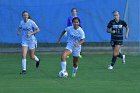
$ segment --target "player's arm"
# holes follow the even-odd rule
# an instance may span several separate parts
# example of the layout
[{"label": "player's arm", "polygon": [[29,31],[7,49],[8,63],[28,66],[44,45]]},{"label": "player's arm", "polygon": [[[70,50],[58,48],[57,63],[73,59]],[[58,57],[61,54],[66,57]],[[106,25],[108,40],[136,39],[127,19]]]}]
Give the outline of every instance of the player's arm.
[{"label": "player's arm", "polygon": [[111,33],[111,32],[110,28],[108,28],[106,29],[107,33]]},{"label": "player's arm", "polygon": [[67,22],[67,27],[70,26],[71,22],[70,24],[70,19],[68,17]]},{"label": "player's arm", "polygon": [[29,37],[41,31],[39,29],[38,27],[35,29],[36,30],[31,33],[27,34],[27,37]]},{"label": "player's arm", "polygon": [[29,34],[33,35],[41,31],[40,30],[38,27],[35,29],[36,30]]},{"label": "player's arm", "polygon": [[31,22],[32,26],[35,30],[32,32],[27,34],[27,37],[29,37],[39,32],[40,32],[40,30],[34,21],[32,20]]},{"label": "player's arm", "polygon": [[57,43],[61,43],[60,42],[63,36],[66,32],[65,29],[61,34],[59,38],[58,39]]},{"label": "player's arm", "polygon": [[129,36],[129,28],[126,22],[124,21],[123,20],[123,25],[126,29],[125,39],[126,37],[126,40]]},{"label": "player's arm", "polygon": [[112,22],[110,21],[107,26],[106,32],[109,33],[113,33],[111,34],[115,33],[115,30],[111,30],[112,26]]},{"label": "player's arm", "polygon": [[19,27],[17,33],[18,37],[21,33],[21,27]]},{"label": "player's arm", "polygon": [[74,46],[78,46],[83,44],[85,40],[83,39],[81,39],[79,43],[74,44]]},{"label": "player's arm", "polygon": [[108,28],[106,30],[107,33],[111,33],[114,34],[115,32],[115,30],[110,30],[112,29]]},{"label": "player's arm", "polygon": [[125,38],[127,39],[129,36],[129,27],[128,26],[124,27],[126,28],[126,33]]}]

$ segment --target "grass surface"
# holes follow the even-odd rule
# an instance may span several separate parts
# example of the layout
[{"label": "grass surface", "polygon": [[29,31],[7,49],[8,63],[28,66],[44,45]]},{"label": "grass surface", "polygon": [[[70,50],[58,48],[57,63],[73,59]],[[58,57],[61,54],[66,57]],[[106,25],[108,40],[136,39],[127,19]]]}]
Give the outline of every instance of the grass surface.
[{"label": "grass surface", "polygon": [[41,63],[40,68],[36,69],[35,66],[35,62],[27,58],[27,74],[25,75],[20,75],[19,72],[21,71],[21,67],[20,60],[21,62],[21,57],[20,53],[18,54],[0,54],[0,93],[139,93],[140,91],[140,57],[138,56],[132,56],[128,55],[127,58],[127,63],[124,65],[122,64],[120,59],[118,59],[116,64],[114,68],[114,70],[107,70],[107,66],[110,62],[111,58],[111,55],[98,54],[96,55],[86,55],[81,59],[80,59],[78,72],[76,78],[71,78],[72,60],[71,56],[68,60],[68,63],[67,68],[69,75],[69,77],[65,79],[61,79],[57,77],[59,70],[60,72],[60,55],[54,54],[41,54],[37,55],[41,58]]}]

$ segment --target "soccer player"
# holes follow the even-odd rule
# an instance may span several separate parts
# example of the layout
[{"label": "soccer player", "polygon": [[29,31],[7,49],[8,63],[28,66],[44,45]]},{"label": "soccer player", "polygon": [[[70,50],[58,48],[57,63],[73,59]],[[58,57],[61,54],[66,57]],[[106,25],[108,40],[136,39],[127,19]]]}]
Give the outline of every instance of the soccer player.
[{"label": "soccer player", "polygon": [[[71,12],[72,15],[68,17],[67,23],[67,27],[74,25],[72,23],[72,19],[76,17],[77,17],[81,20],[78,16],[78,12],[77,8],[73,8],[72,7]],[[78,57],[82,58],[82,52],[80,52],[80,56]],[[68,58],[70,57],[68,56],[67,56]],[[80,25],[81,27],[81,22]],[[65,35],[67,34],[66,32]]]},{"label": "soccer player", "polygon": [[40,60],[35,54],[35,49],[37,46],[37,41],[35,35],[37,33],[40,31],[38,27],[35,22],[31,19],[29,13],[27,11],[23,11],[22,14],[23,19],[20,23],[17,34],[19,36],[21,33],[22,35],[22,44],[21,42],[22,48],[22,72],[19,74],[26,74],[26,56],[29,48],[29,50],[30,58],[36,62],[36,68],[40,67],[39,66]]},{"label": "soccer player", "polygon": [[123,27],[127,28],[126,29],[126,31],[125,38],[128,39],[129,33],[129,28],[126,22],[125,21],[120,19],[120,15],[119,11],[113,11],[113,13],[114,19],[109,22],[107,28],[107,32],[110,33],[111,33],[111,44],[113,51],[112,63],[109,65],[108,69],[113,69],[113,67],[117,59],[117,57],[121,58],[123,63],[124,65],[125,63],[125,55],[122,55],[121,51],[120,53],[120,49],[123,44]]},{"label": "soccer player", "polygon": [[76,17],[78,17],[80,19],[78,16],[78,12],[77,8],[73,8],[72,7],[71,12],[72,15],[68,17],[67,23],[67,27],[70,26],[74,25],[72,23],[72,19]]},{"label": "soccer player", "polygon": [[68,39],[67,42],[68,42],[66,48],[63,53],[61,57],[61,65],[62,71],[66,71],[66,63],[67,65],[66,61],[66,57],[72,53],[73,55],[73,64],[72,77],[75,77],[76,75],[76,74],[78,67],[78,58],[80,54],[81,50],[81,46],[84,42],[85,36],[84,32],[80,26],[80,19],[77,17],[76,17],[72,19],[73,26],[70,26],[65,29],[61,34],[58,40],[58,42],[59,44],[62,37],[65,33],[66,31],[68,35]]}]

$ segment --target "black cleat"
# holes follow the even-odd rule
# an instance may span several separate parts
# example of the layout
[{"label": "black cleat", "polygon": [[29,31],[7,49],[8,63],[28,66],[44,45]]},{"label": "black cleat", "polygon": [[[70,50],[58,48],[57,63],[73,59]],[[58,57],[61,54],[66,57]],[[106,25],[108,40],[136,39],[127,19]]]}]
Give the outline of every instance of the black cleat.
[{"label": "black cleat", "polygon": [[24,70],[23,69],[21,73],[20,71],[20,74],[26,74],[26,71]]},{"label": "black cleat", "polygon": [[40,63],[40,58],[39,61],[36,61],[36,68],[38,68]]}]

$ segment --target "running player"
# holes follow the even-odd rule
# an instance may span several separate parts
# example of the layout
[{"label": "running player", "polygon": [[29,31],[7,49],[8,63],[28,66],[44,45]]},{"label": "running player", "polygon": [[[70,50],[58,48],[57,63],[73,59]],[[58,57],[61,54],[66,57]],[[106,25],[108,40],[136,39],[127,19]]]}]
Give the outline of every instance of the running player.
[{"label": "running player", "polygon": [[27,11],[23,11],[22,14],[23,19],[20,23],[17,34],[18,35],[22,34],[22,44],[21,42],[22,48],[22,72],[19,74],[26,74],[26,56],[29,48],[29,50],[30,58],[36,62],[36,68],[40,67],[39,66],[40,60],[35,54],[35,49],[37,46],[37,41],[35,35],[37,33],[40,31],[38,27],[34,21],[32,20],[31,19],[29,13]]},{"label": "running player", "polygon": [[76,74],[78,67],[78,58],[80,54],[81,50],[81,46],[84,42],[85,36],[84,32],[80,26],[80,19],[77,17],[76,17],[72,19],[73,26],[70,26],[65,29],[61,34],[58,40],[58,42],[59,44],[62,37],[65,33],[66,31],[68,34],[68,38],[67,43],[68,41],[66,48],[63,53],[61,57],[61,65],[62,71],[66,71],[66,57],[72,53],[73,55],[73,64],[72,77],[75,77],[76,75]]},{"label": "running player", "polygon": [[[78,12],[77,8],[73,8],[72,7],[71,12],[72,15],[68,17],[67,23],[67,27],[74,25],[72,23],[72,19],[76,17],[77,17],[81,20],[78,16]],[[80,56],[78,57],[82,58],[82,52],[80,52]],[[64,34],[67,35],[67,33]],[[70,57],[68,56],[67,56],[68,58]],[[81,27],[81,22],[80,25]]]},{"label": "running player", "polygon": [[129,28],[126,22],[125,21],[120,19],[120,16],[119,11],[113,11],[113,13],[114,19],[110,21],[107,27],[107,32],[110,33],[111,33],[111,43],[113,51],[112,63],[109,65],[108,69],[113,69],[113,67],[117,59],[117,57],[121,58],[123,63],[124,65],[125,63],[125,55],[122,55],[121,51],[120,53],[120,49],[123,44],[123,27],[127,28],[126,29],[126,32],[125,37],[127,40],[129,33]]}]

